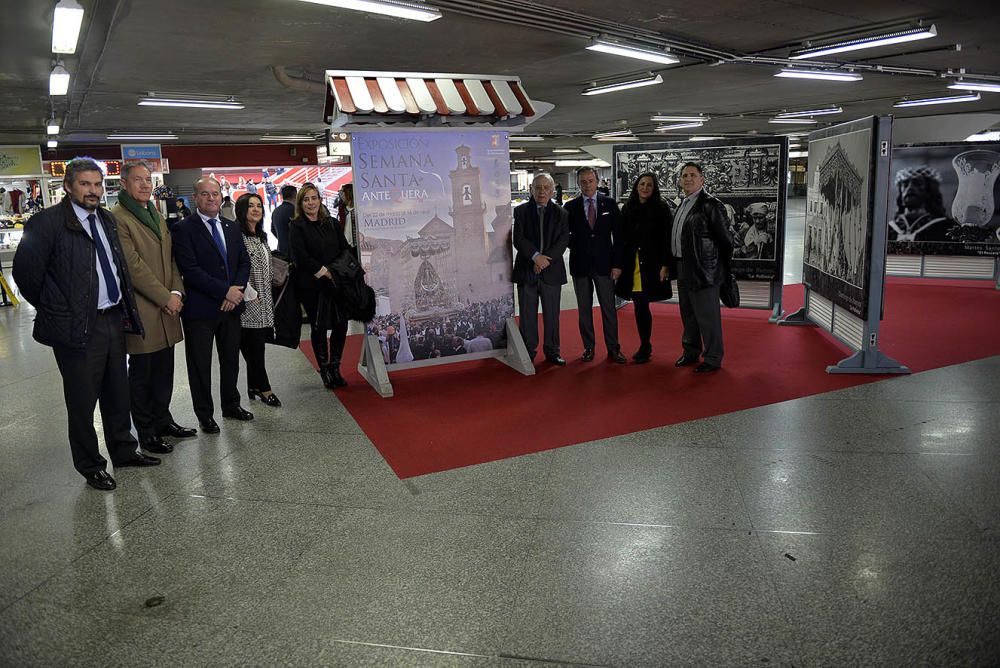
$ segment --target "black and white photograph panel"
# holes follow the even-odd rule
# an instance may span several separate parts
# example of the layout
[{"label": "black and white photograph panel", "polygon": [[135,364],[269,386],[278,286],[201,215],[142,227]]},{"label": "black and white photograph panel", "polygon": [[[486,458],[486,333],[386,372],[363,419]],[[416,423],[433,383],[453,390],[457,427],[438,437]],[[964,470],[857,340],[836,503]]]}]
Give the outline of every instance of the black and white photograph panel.
[{"label": "black and white photograph panel", "polygon": [[1000,172],[1000,143],[980,144],[961,143],[903,146],[893,150],[893,186],[894,206],[890,206],[888,224],[888,253],[893,254],[982,255],[1000,255],[1000,190],[996,187]]}]

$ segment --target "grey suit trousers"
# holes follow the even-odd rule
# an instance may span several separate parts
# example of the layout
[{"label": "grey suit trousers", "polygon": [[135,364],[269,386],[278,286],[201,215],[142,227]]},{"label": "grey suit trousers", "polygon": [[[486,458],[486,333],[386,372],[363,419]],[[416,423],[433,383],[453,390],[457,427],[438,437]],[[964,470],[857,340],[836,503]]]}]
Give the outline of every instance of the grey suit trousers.
[{"label": "grey suit trousers", "polygon": [[574,277],[573,282],[579,314],[579,326],[581,338],[585,349],[593,349],[595,345],[595,335],[593,319],[593,292],[596,291],[601,311],[604,341],[608,352],[613,353],[619,350],[617,310],[615,306],[614,283],[610,276]]},{"label": "grey suit trousers", "polygon": [[719,285],[691,290],[683,279],[678,278],[678,296],[683,327],[682,342],[684,356],[696,360],[700,355],[705,363],[721,368],[724,351],[721,318],[721,304],[719,300]]},{"label": "grey suit trousers", "polygon": [[534,358],[538,345],[538,337],[537,314],[539,301],[541,301],[544,331],[543,353],[547,357],[555,357],[560,355],[560,335],[559,331],[560,317],[561,285],[550,285],[541,281],[518,284],[518,292],[520,316],[520,331],[530,357]]}]

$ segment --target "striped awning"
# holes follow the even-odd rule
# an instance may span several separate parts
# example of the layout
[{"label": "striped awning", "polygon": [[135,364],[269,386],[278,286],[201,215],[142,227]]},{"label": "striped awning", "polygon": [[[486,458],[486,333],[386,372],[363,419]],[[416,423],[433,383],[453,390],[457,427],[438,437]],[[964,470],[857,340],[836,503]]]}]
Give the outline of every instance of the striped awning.
[{"label": "striped awning", "polygon": [[534,116],[536,111],[517,77],[481,75],[343,71],[327,70],[328,89],[325,116],[326,123],[332,123],[335,116],[346,116],[345,122],[357,121],[398,120],[416,119],[434,116],[486,123]]}]

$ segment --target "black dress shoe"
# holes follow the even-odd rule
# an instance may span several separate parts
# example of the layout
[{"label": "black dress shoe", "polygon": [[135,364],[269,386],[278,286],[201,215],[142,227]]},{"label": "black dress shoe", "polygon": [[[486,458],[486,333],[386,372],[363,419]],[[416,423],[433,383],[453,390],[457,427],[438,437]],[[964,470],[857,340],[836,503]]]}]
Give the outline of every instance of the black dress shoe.
[{"label": "black dress shoe", "polygon": [[565,359],[558,355],[554,356],[546,356],[546,361],[558,366],[565,366],[566,364]]},{"label": "black dress shoe", "polygon": [[609,361],[611,361],[617,364],[626,364],[627,361],[623,354],[619,351],[615,351],[613,352],[609,352],[608,357]]},{"label": "black dress shoe", "polygon": [[193,437],[197,435],[197,430],[193,428],[182,427],[175,422],[172,422],[160,429],[159,434],[160,437],[185,438]]},{"label": "black dress shoe", "polygon": [[347,381],[343,377],[338,366],[330,366],[328,369],[329,375],[334,389],[347,386]]},{"label": "black dress shoe", "polygon": [[651,349],[641,347],[632,357],[634,363],[639,364],[644,364],[649,362],[651,358]]},{"label": "black dress shoe", "polygon": [[240,407],[235,408],[237,409],[225,410],[222,413],[223,417],[243,421],[248,421],[253,420],[254,417],[252,413]]},{"label": "black dress shoe", "polygon": [[165,454],[173,452],[174,449],[172,445],[165,442],[160,436],[150,437],[151,438],[140,439],[140,448],[149,452],[161,454]]},{"label": "black dress shoe", "polygon": [[320,367],[319,371],[324,387],[328,389],[333,389],[337,386],[331,374],[329,369],[326,367]]},{"label": "black dress shoe", "polygon": [[104,491],[114,490],[116,487],[116,482],[112,476],[105,471],[102,470],[85,476],[86,483],[93,488]]},{"label": "black dress shoe", "polygon": [[135,467],[140,467],[157,466],[162,462],[159,458],[141,454],[136,457],[122,462],[114,463],[114,468]]},{"label": "black dress shoe", "polygon": [[694,369],[695,373],[706,373],[716,371],[722,367],[713,365],[703,362]]},{"label": "black dress shoe", "polygon": [[682,355],[675,363],[675,367],[681,367],[688,366],[694,364],[698,362],[698,357],[689,357]]},{"label": "black dress shoe", "polygon": [[272,392],[266,395],[261,390],[256,390],[248,389],[247,392],[248,398],[252,400],[259,398],[261,402],[269,406],[276,407],[280,407],[282,404],[275,394]]},{"label": "black dress shoe", "polygon": [[590,362],[595,358],[595,354],[594,349],[590,348],[585,349],[581,358],[585,362]]},{"label": "black dress shoe", "polygon": [[208,420],[201,423],[201,430],[205,433],[212,434],[216,434],[220,433],[220,428],[216,421],[212,418],[209,418]]}]

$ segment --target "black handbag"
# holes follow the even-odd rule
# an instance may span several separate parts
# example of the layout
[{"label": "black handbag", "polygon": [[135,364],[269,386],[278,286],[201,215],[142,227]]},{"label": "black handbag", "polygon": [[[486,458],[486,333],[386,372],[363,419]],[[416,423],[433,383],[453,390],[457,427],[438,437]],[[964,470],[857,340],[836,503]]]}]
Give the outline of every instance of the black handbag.
[{"label": "black handbag", "polygon": [[740,294],[737,281],[728,263],[725,265],[725,278],[720,287],[720,299],[723,305],[730,308],[737,308],[740,304]]}]

